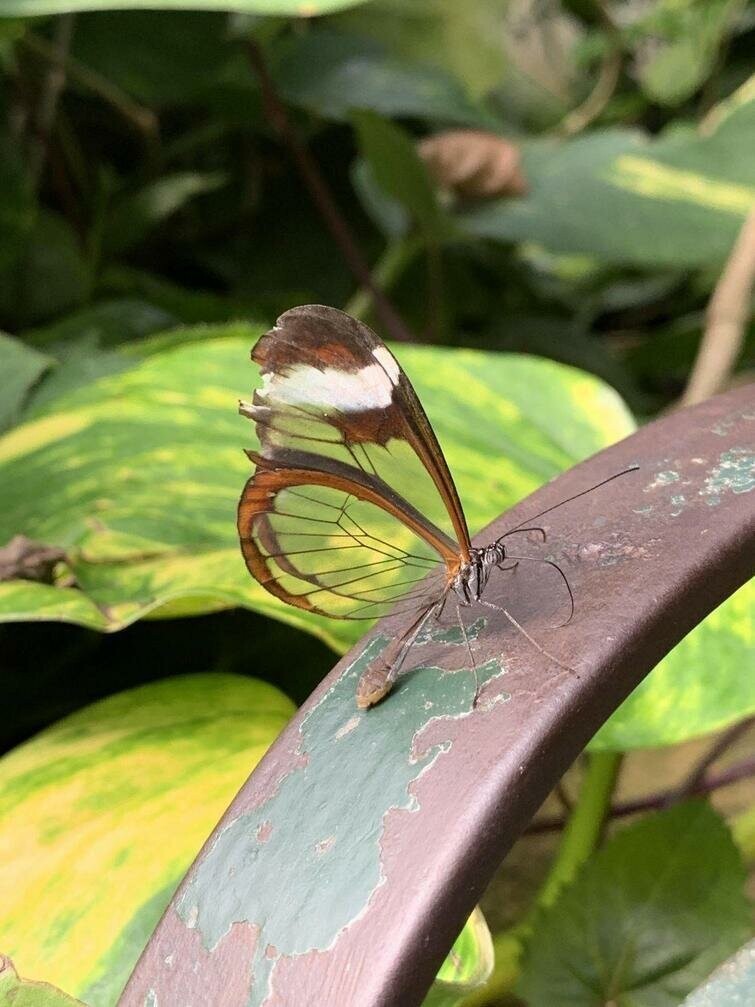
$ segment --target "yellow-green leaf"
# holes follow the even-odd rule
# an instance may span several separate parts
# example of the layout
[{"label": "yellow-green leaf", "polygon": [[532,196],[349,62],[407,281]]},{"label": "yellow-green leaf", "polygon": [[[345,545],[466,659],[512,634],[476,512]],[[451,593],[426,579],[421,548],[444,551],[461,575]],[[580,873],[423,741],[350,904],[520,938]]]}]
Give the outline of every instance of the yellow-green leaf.
[{"label": "yellow-green leaf", "polygon": [[[56,619],[108,630],[120,629],[142,616],[245,606],[307,629],[342,651],[363,633],[368,626],[318,618],[279,603],[250,577],[239,554],[235,526],[236,503],[251,468],[241,448],[253,444],[253,427],[236,413],[238,398],[247,398],[258,377],[248,354],[262,329],[237,324],[193,330],[202,340],[182,343],[193,331],[181,330],[137,365],[58,398],[33,420],[0,438],[0,542],[17,533],[67,549],[71,565],[59,587],[16,581],[0,584],[0,620]],[[429,412],[462,495],[471,527],[476,530],[552,476],[631,431],[633,422],[619,397],[599,380],[573,369],[532,357],[401,346],[397,351]]]},{"label": "yellow-green leaf", "polygon": [[293,712],[292,703],[276,689],[264,682],[227,674],[201,674],[168,679],[110,697],[68,717],[0,760],[0,948],[12,957],[19,972],[46,980],[82,998],[91,1007],[111,1007],[180,879],[242,783]]}]

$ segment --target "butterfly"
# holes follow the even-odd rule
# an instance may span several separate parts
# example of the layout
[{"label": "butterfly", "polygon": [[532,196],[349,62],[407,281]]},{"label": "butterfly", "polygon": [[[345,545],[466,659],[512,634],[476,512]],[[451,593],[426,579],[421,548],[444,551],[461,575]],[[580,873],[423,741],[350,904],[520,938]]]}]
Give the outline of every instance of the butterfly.
[{"label": "butterfly", "polygon": [[552,560],[510,555],[505,540],[516,533],[533,532],[545,537],[545,530],[524,521],[484,547],[473,547],[457,490],[434,432],[413,387],[391,351],[367,325],[334,308],[308,304],[285,312],[252,349],[252,360],[260,367],[262,382],[250,402],[240,402],[239,411],[254,422],[260,450],[245,452],[257,468],[244,487],[237,511],[241,550],[249,571],[268,592],[291,605],[310,612],[341,619],[374,619],[389,614],[411,615],[408,626],[367,667],[357,685],[356,703],[362,710],[377,704],[391,690],[415,641],[432,620],[440,619],[449,603],[454,605],[474,671],[474,659],[460,610],[478,603],[499,610],[537,649],[558,665],[565,667],[537,643],[508,610],[485,599],[485,591],[494,570],[511,570],[520,562],[540,562],[556,569],[567,587],[571,619],[575,600],[563,570]]}]

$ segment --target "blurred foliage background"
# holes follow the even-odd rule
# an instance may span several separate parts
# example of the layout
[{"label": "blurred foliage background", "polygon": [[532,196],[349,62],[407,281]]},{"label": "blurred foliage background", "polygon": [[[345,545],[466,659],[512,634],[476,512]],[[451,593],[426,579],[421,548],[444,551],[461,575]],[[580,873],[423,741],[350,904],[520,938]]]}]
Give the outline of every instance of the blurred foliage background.
[{"label": "blurred foliage background", "polygon": [[[249,468],[241,451],[252,436],[234,406],[256,381],[247,350],[282,310],[307,301],[337,305],[363,318],[394,344],[438,428],[475,530],[552,475],[680,402],[699,350],[712,292],[755,199],[755,15],[745,0],[413,0],[311,0],[198,0],[190,11],[166,0],[162,10],[112,10],[97,0],[0,0],[0,548],[20,534],[31,540],[0,551],[0,641],[5,705],[0,744],[6,752],[75,710],[97,732],[104,707],[87,705],[124,690],[175,685],[176,718],[214,671],[228,703],[248,712],[272,701],[268,734],[233,736],[232,751],[263,750],[295,703],[301,702],[355,636],[277,606],[248,580],[234,541],[233,506]],[[597,738],[596,751],[620,751],[687,741],[716,729],[733,729],[755,709],[753,686],[742,673],[752,657],[752,596],[739,593],[654,680]],[[112,996],[103,949],[93,973],[59,971],[30,953],[28,971],[105,1005]],[[711,700],[674,721],[674,684],[708,675]],[[755,330],[749,321],[727,383],[747,381],[755,360]],[[30,800],[40,799],[20,747],[6,770]],[[166,898],[192,852],[190,846],[149,883]],[[244,776],[240,762],[234,784],[225,780],[203,826],[206,831]],[[697,742],[669,761],[670,777],[702,756]],[[488,393],[470,406],[460,375]],[[557,1003],[531,980],[530,1003]],[[739,826],[755,858],[752,816]],[[734,946],[743,934],[744,907],[730,930]],[[752,797],[740,790],[729,811],[741,813]],[[160,899],[142,919],[143,934],[159,915]]]}]

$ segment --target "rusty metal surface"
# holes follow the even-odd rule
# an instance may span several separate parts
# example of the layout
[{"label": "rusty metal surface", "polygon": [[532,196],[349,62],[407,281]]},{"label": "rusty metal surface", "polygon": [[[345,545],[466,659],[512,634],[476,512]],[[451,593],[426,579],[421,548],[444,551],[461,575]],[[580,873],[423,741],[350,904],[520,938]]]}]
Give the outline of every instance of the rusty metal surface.
[{"label": "rusty metal surface", "polygon": [[[543,518],[549,537],[546,553],[563,563],[576,597],[576,616],[566,628],[552,629],[563,609],[563,596],[549,569],[530,563],[490,584],[489,599],[506,603],[527,629],[575,673],[565,672],[534,650],[499,614],[489,609],[471,610],[482,691],[476,708],[465,649],[452,627],[438,627],[415,648],[404,676],[385,702],[371,711],[356,711],[354,685],[369,656],[386,644],[395,627],[383,622],[332,670],[253,773],[194,864],[155,933],[120,1001],[121,1007],[312,1007],[408,1007],[419,1004],[446,952],[501,860],[557,780],[600,725],[662,657],[707,614],[755,572],[755,397],[751,388],[739,390],[656,422],[543,487],[475,539],[481,545],[527,517],[632,463],[641,469]],[[528,555],[542,555],[542,545],[524,542]]]}]

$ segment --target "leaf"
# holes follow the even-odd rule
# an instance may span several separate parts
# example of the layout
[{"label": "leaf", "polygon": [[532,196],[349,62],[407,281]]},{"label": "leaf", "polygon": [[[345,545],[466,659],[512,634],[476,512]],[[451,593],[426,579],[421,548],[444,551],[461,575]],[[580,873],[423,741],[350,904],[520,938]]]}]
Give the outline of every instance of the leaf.
[{"label": "leaf", "polygon": [[[227,29],[227,18],[221,14],[206,13],[214,6],[209,2],[204,12],[202,3],[179,3],[147,4],[129,3],[130,10],[113,10],[114,3],[92,1],[87,4],[71,0],[70,4],[60,2],[60,10],[86,9],[100,10],[98,16],[78,20],[72,43],[73,57],[89,70],[93,70],[131,97],[152,108],[183,106],[205,99],[229,71],[235,56],[242,62],[243,56],[230,42]],[[253,93],[253,82],[248,74],[248,90]],[[224,5],[218,2],[213,9],[222,10]],[[241,76],[234,73],[235,82]],[[164,10],[144,9],[150,7]]]},{"label": "leaf", "polygon": [[[160,0],[159,9],[169,11],[201,10],[210,11],[226,11],[267,15],[281,15],[309,17],[347,8],[364,0],[288,0]],[[3,17],[14,17],[58,14],[67,12],[111,10],[122,5],[122,0],[1,0],[0,13]],[[157,0],[128,0],[130,7],[136,10],[154,10],[158,5]]]},{"label": "leaf", "polygon": [[725,1005],[745,1007],[755,988],[755,939],[746,944],[734,955],[716,970],[704,983],[685,999],[683,1007],[721,1007]]},{"label": "leaf", "polygon": [[445,960],[438,973],[429,993],[423,1002],[421,1007],[461,1007],[468,994],[484,984],[492,972],[494,957],[492,938],[481,910],[476,907]]},{"label": "leaf", "polygon": [[439,241],[445,228],[445,221],[427,170],[415,149],[413,141],[405,131],[395,124],[371,112],[361,111],[352,115],[362,154],[371,168],[374,180],[386,194],[401,203],[414,219],[429,242]]},{"label": "leaf", "polygon": [[45,583],[53,583],[53,570],[58,563],[65,560],[65,553],[62,549],[31,540],[22,535],[16,535],[6,545],[0,546],[0,581],[16,579]]},{"label": "leaf", "polygon": [[744,892],[745,872],[724,821],[706,804],[697,800],[651,816],[621,830],[590,860],[575,881],[537,921],[525,955],[520,990],[530,1007],[572,1007],[615,1003],[619,1007],[675,1007],[690,990],[745,939],[749,931],[749,908]]},{"label": "leaf", "polygon": [[629,129],[602,130],[564,142],[536,140],[523,145],[523,164],[530,187],[529,197],[487,204],[457,217],[457,225],[468,235],[506,241],[538,241],[553,251],[584,252],[607,261],[645,266],[705,266],[725,260],[749,210],[755,203],[755,162],[751,155],[751,138],[755,125],[755,85],[744,85],[740,98],[726,106],[714,120],[716,128],[706,136],[686,129],[669,131],[653,141]]},{"label": "leaf", "polygon": [[19,978],[10,959],[4,955],[0,955],[0,1007],[74,1007],[82,1002],[71,997],[47,983],[27,980]]},{"label": "leaf", "polygon": [[114,207],[109,217],[105,234],[106,250],[111,254],[119,254],[127,251],[144,239],[153,228],[185,206],[188,202],[197,196],[217,190],[225,183],[225,177],[222,173],[185,171],[162,177],[129,196],[121,199]]},{"label": "leaf", "polygon": [[352,184],[364,208],[375,224],[387,238],[394,239],[406,236],[411,228],[411,216],[409,210],[398,200],[391,197],[377,182],[371,164],[362,158],[358,158],[353,163],[350,174]]},{"label": "leaf", "polygon": [[315,28],[305,34],[286,40],[277,51],[273,70],[277,88],[285,100],[329,119],[346,120],[355,109],[368,109],[386,117],[409,116],[436,119],[441,122],[495,129],[497,119],[467,96],[459,82],[434,65],[392,57],[375,39],[338,32],[325,28]]},{"label": "leaf", "polygon": [[0,312],[15,325],[22,328],[40,323],[55,315],[73,310],[84,302],[89,292],[89,270],[82,254],[77,235],[63,217],[50,211],[39,211],[24,238],[24,243],[13,263],[0,276]]},{"label": "leaf", "polygon": [[34,216],[34,202],[31,187],[27,176],[20,145],[7,131],[0,131],[0,190],[4,194],[0,204],[0,231],[4,237],[0,245],[0,270],[4,271],[13,265],[25,244],[26,237],[33,224]]},{"label": "leaf", "polygon": [[16,421],[31,390],[40,378],[53,363],[51,358],[40,353],[16,339],[0,333],[0,374],[2,374],[2,385],[0,385],[0,432],[9,427]]},{"label": "leaf", "polygon": [[750,581],[713,612],[668,654],[645,680],[640,684],[596,734],[589,747],[597,751],[611,750],[622,751],[677,743],[723,728],[755,712],[755,675],[743,673],[743,669],[752,668],[755,662],[755,581]]},{"label": "leaf", "polygon": [[499,135],[479,130],[452,130],[428,136],[418,144],[418,151],[430,174],[439,186],[453,191],[463,198],[482,199],[500,196],[520,196],[526,193],[527,185],[521,170],[519,147]]},{"label": "leaf", "polygon": [[103,345],[114,345],[140,339],[177,323],[180,319],[162,307],[137,298],[124,296],[116,299],[100,301],[61,318],[45,326],[25,331],[24,339],[38,347],[42,347],[84,339],[89,339]]},{"label": "leaf", "polygon": [[75,713],[5,756],[0,762],[0,924],[4,949],[11,954],[22,974],[39,975],[81,997],[91,1007],[111,1007],[185,870],[248,774],[295,710],[292,703],[275,688],[258,680],[227,674],[199,674],[168,679],[112,696]]},{"label": "leaf", "polygon": [[655,5],[634,29],[643,31],[637,48],[635,60],[639,81],[646,95],[652,100],[665,105],[675,106],[692,96],[713,70],[720,46],[733,13],[741,6],[740,0],[709,0],[678,3],[673,0],[663,0]]},{"label": "leaf", "polygon": [[[13,582],[0,585],[0,620],[57,619],[110,630],[120,628],[171,603],[190,601],[192,612],[241,605],[307,629],[342,651],[363,634],[368,625],[319,619],[280,603],[248,576],[241,557],[235,529],[235,511],[241,489],[251,470],[241,448],[250,444],[249,424],[236,413],[238,398],[248,398],[257,377],[248,352],[263,328],[238,325],[179,330],[170,339],[202,339],[157,350],[128,371],[101,380],[56,400],[49,412],[0,439],[0,540],[18,533],[65,548],[79,585],[77,589]],[[631,419],[617,395],[594,377],[536,358],[401,346],[395,351],[414,383],[436,429],[466,505],[470,527],[477,529],[550,477],[631,431]]]},{"label": "leaf", "polygon": [[410,5],[401,0],[374,0],[335,18],[334,22],[340,27],[381,41],[391,53],[406,63],[420,61],[442,67],[452,77],[462,83],[467,93],[474,99],[480,99],[500,83],[507,67],[503,41],[506,30],[505,8],[498,0],[477,0],[473,3],[460,3],[456,0],[414,0]]}]

